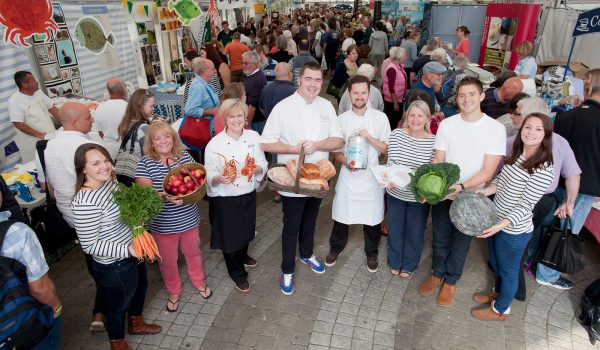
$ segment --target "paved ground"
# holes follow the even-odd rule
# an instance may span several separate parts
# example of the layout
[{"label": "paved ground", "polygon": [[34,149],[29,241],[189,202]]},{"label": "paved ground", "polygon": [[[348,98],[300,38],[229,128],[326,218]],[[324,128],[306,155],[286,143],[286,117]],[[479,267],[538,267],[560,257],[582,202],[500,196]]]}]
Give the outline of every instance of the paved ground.
[{"label": "paved ground", "polygon": [[[577,285],[571,290],[562,292],[536,284],[532,277],[528,276],[528,297],[526,302],[514,301],[508,321],[501,323],[486,323],[475,320],[469,313],[477,304],[470,298],[475,291],[487,290],[491,282],[491,275],[485,263],[487,254],[484,241],[474,240],[453,307],[446,309],[436,306],[434,297],[424,298],[417,294],[417,286],[428,274],[431,258],[431,227],[426,232],[427,241],[421,265],[410,280],[393,279],[386,265],[386,241],[382,241],[379,254],[380,270],[376,273],[367,272],[360,227],[353,227],[348,245],[336,265],[321,275],[314,274],[303,264],[297,263],[296,290],[292,296],[284,296],[278,289],[279,266],[281,257],[280,234],[282,225],[280,204],[271,203],[268,193],[259,195],[257,226],[258,235],[251,245],[250,254],[259,261],[258,267],[250,272],[251,292],[247,294],[236,292],[227,274],[220,251],[211,251],[207,243],[208,227],[204,223],[201,229],[205,266],[209,284],[216,293],[207,301],[203,300],[188,281],[184,262],[179,263],[185,283],[178,313],[168,313],[165,309],[167,294],[164,289],[156,264],[149,265],[150,289],[147,296],[145,317],[163,326],[163,333],[151,336],[128,336],[131,346],[138,349],[324,349],[329,348],[366,349],[594,349],[587,339],[587,334],[578,323],[575,315],[583,289],[597,276],[600,265],[599,246],[586,236],[586,270],[574,277]],[[106,333],[89,333],[94,286],[85,269],[83,255],[78,246],[52,267],[51,272],[64,305],[63,349],[108,349]],[[317,256],[324,257],[328,250],[328,239],[331,226],[331,197],[323,201],[317,228],[315,250]],[[202,217],[206,219],[207,205],[205,201],[201,205]]]}]

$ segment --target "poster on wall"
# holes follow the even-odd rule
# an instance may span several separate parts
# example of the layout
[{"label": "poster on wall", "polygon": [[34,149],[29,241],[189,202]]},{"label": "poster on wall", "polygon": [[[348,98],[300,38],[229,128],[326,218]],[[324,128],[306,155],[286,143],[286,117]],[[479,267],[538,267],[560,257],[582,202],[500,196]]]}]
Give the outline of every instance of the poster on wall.
[{"label": "poster on wall", "polygon": [[77,57],[76,57],[72,41],[69,39],[64,40],[56,40],[56,51],[57,49],[59,63],[61,67],[69,66],[77,64]]},{"label": "poster on wall", "polygon": [[109,12],[107,6],[83,6],[82,11],[83,17],[80,18],[75,27],[75,37],[81,46],[96,56],[100,70],[105,71],[111,70],[114,67],[120,65],[120,61],[116,47],[116,39],[111,27]]},{"label": "poster on wall", "polygon": [[388,18],[392,18],[396,19],[403,15],[407,17],[409,23],[420,25],[423,20],[425,2],[421,1],[408,1],[406,2],[382,2],[381,11],[382,15],[388,16]]},{"label": "poster on wall", "polygon": [[514,48],[520,43],[525,40],[533,42],[539,16],[541,10],[541,6],[536,4],[487,4],[480,54],[478,63],[483,66],[493,66],[499,68],[514,69],[519,59],[518,55],[512,53]]},{"label": "poster on wall", "polygon": [[169,0],[167,4],[168,10],[173,11],[177,14],[179,21],[185,26],[189,26],[192,21],[198,18],[202,14],[202,10],[198,6],[193,0]]},{"label": "poster on wall", "polygon": [[[38,43],[42,36],[44,41],[49,41],[58,28],[57,23],[54,18],[54,10],[50,0],[24,1],[1,0],[0,3],[0,26],[4,26],[4,34],[3,39],[5,43],[15,45],[13,46],[31,47],[33,40],[32,35],[38,35]],[[62,19],[64,23],[64,14]]]}]

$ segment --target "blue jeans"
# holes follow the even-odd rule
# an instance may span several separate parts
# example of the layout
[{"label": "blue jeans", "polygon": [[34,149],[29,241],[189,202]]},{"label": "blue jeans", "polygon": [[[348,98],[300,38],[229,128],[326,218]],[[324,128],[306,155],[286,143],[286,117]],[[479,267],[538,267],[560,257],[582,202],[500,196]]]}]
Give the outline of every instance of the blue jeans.
[{"label": "blue jeans", "polygon": [[50,329],[48,333],[32,350],[60,350],[61,335],[62,323],[62,315],[54,319],[52,328]]},{"label": "blue jeans", "polygon": [[410,272],[414,271],[417,267],[419,263],[423,249],[424,233],[430,208],[430,204],[423,204],[416,202],[409,202],[401,200],[387,194],[388,222],[388,235],[387,239],[388,243],[388,264],[392,269]]},{"label": "blue jeans", "polygon": [[[586,219],[591,209],[594,202],[594,196],[586,195],[581,193],[577,195],[573,212],[573,216],[571,217],[572,233],[578,235],[580,231],[583,227]],[[537,264],[536,279],[545,282],[552,282],[557,281],[560,277],[560,272],[541,264]],[[555,195],[559,203],[563,203],[566,199],[566,192],[565,188],[559,187],[555,190]],[[561,219],[561,228],[564,223]],[[554,214],[553,211],[549,216]]]},{"label": "blue jeans", "polygon": [[524,251],[533,233],[531,232],[520,234],[511,234],[501,231],[488,239],[488,244],[489,260],[495,275],[495,290],[498,295],[493,307],[502,315],[509,307],[516,294],[518,287],[518,282],[519,268]]},{"label": "blue jeans", "polygon": [[125,316],[127,312],[131,316],[140,316],[142,313],[145,296],[148,284],[146,267],[144,262],[138,263],[137,259],[133,258],[128,258],[106,265],[94,261],[92,265],[92,270],[99,285],[106,297],[106,329],[110,340],[124,339],[125,335]]},{"label": "blue jeans", "polygon": [[449,211],[452,200],[446,200],[432,206],[433,242],[432,241],[433,253],[432,263],[433,271],[433,275],[437,278],[444,279],[444,283],[451,285],[455,285],[461,277],[471,242],[474,237],[466,235],[458,230],[450,220]]}]

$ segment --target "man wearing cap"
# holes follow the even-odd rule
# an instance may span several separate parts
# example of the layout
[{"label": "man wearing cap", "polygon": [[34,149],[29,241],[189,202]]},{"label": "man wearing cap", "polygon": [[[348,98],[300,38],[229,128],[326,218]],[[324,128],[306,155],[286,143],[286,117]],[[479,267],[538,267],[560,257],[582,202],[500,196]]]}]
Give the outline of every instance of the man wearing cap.
[{"label": "man wearing cap", "polygon": [[[428,62],[422,69],[423,73],[421,79],[414,84],[409,92],[407,98],[407,102],[410,98],[410,95],[416,90],[422,90],[428,93],[432,97],[432,101],[435,101],[436,110],[438,110],[439,106],[436,99],[435,93],[439,91],[442,85],[443,79],[444,74],[446,73],[447,69],[444,65],[438,62]],[[436,111],[432,111],[431,110],[432,114]]]}]

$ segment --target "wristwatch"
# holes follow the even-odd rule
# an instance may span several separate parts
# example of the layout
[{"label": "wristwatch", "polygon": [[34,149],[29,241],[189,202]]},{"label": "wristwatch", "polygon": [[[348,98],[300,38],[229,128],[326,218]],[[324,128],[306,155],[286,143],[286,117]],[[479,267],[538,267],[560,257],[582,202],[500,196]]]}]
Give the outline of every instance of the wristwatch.
[{"label": "wristwatch", "polygon": [[461,187],[461,191],[464,191],[465,189],[465,187],[463,183],[459,183],[457,184]]}]

